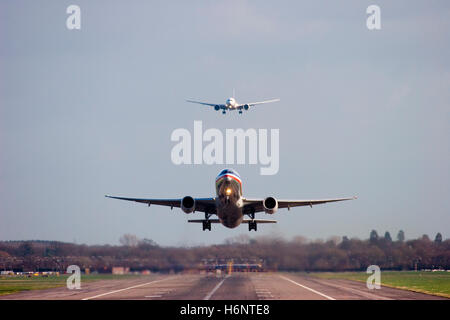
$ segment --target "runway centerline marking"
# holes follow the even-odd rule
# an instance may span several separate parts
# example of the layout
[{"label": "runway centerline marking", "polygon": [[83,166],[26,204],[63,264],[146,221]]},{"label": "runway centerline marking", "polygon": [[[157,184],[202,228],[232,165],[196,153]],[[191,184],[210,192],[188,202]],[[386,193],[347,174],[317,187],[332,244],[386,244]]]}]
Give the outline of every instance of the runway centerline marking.
[{"label": "runway centerline marking", "polygon": [[211,292],[207,294],[203,300],[209,300],[212,296],[220,287],[223,283],[229,276],[229,275],[225,277],[220,283],[215,286]]},{"label": "runway centerline marking", "polygon": [[336,299],[322,293],[313,289],[296,282],[286,277],[280,275],[279,277],[288,281],[289,281],[294,284],[310,291],[324,297],[329,300],[336,300]]},{"label": "runway centerline marking", "polygon": [[274,296],[272,294],[268,289],[264,288],[255,288],[255,292],[259,300],[265,300],[269,298],[274,298]]},{"label": "runway centerline marking", "polygon": [[132,289],[159,282],[163,281],[174,278],[172,277],[167,277],[169,278],[159,279],[161,280],[156,280],[142,284],[133,286],[126,288],[120,289],[105,293],[97,295],[90,297],[84,298],[81,300],[88,300],[93,299],[107,295],[113,294],[119,292]]}]

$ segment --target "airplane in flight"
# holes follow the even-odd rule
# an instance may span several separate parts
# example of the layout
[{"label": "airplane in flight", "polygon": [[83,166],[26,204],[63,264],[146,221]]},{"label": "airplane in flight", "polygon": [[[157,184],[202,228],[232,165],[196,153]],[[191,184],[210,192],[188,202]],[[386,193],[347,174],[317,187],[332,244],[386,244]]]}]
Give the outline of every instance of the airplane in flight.
[{"label": "airplane in flight", "polygon": [[[264,212],[267,214],[274,214],[280,208],[289,208],[300,206],[311,206],[331,202],[335,202],[356,199],[356,197],[315,200],[278,200],[270,196],[263,199],[251,199],[243,197],[242,188],[242,181],[240,176],[234,169],[223,169],[215,179],[216,197],[206,198],[194,198],[191,196],[187,196],[177,199],[155,199],[133,198],[120,197],[105,195],[109,198],[145,203],[149,206],[153,204],[158,205],[181,208],[187,214],[195,212],[202,212],[205,214],[204,219],[199,219],[187,220],[191,223],[202,223],[203,227],[203,231],[207,230],[211,231],[211,223],[220,223],[228,228],[235,228],[242,223],[248,224],[249,231],[253,230],[257,231],[257,224],[276,223],[276,220],[269,220],[255,219],[255,214],[259,212]],[[218,219],[211,219],[212,215],[217,215]],[[248,215],[249,219],[243,217]]]},{"label": "airplane in flight", "polygon": [[274,99],[257,102],[245,103],[242,104],[238,103],[234,97],[234,90],[233,93],[233,97],[228,98],[225,103],[226,104],[217,104],[191,100],[186,100],[187,102],[200,104],[213,107],[217,111],[222,110],[222,113],[225,114],[227,110],[239,110],[239,114],[243,114],[243,110],[249,110],[249,108],[257,105],[275,102],[280,101],[280,99]]}]

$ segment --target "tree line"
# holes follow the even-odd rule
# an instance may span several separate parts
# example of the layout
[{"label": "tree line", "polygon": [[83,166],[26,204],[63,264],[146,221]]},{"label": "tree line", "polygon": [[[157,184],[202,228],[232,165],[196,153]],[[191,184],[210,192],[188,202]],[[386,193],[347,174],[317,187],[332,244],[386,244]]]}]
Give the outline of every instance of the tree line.
[{"label": "tree line", "polygon": [[65,271],[69,265],[76,264],[83,270],[88,268],[92,271],[111,272],[112,267],[117,266],[128,267],[134,271],[147,270],[155,272],[183,271],[201,268],[205,264],[223,263],[232,260],[237,263],[247,263],[262,262],[264,268],[268,270],[291,271],[353,271],[364,270],[370,265],[376,265],[385,270],[450,269],[450,239],[444,240],[439,232],[432,241],[427,235],[406,241],[404,232],[400,231],[394,241],[388,231],[382,237],[373,229],[368,239],[362,240],[357,238],[333,237],[325,241],[321,240],[310,241],[300,236],[287,240],[277,237],[262,236],[253,238],[243,235],[226,240],[223,244],[191,247],[163,247],[149,239],[139,239],[133,235],[124,235],[120,240],[120,245],[90,245],[69,243],[54,241],[0,241],[0,268],[4,270],[25,271]]}]

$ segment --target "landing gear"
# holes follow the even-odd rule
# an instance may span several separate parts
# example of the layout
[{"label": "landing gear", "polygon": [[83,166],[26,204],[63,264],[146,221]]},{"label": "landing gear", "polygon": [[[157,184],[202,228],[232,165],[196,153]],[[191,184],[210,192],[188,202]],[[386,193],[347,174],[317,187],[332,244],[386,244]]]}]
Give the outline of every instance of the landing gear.
[{"label": "landing gear", "polygon": [[222,114],[226,114],[226,111],[224,110],[223,109]]},{"label": "landing gear", "polygon": [[257,223],[252,221],[251,220],[248,224],[249,227],[249,231],[254,230],[256,233],[257,229]]},{"label": "landing gear", "polygon": [[207,230],[211,231],[211,222],[208,220],[204,220],[202,224],[203,224],[203,231]]},{"label": "landing gear", "polygon": [[203,231],[207,230],[211,231],[211,221],[209,221],[209,219],[212,215],[211,213],[207,212],[205,212],[205,221],[204,219],[202,223],[203,227]]},{"label": "landing gear", "polygon": [[242,114],[243,113],[242,110],[239,110],[239,114]]},{"label": "landing gear", "polygon": [[253,207],[250,212],[247,213],[251,221],[250,220],[248,224],[249,230],[249,231],[253,230],[257,231],[257,223],[258,222],[254,221],[255,217],[255,210]]}]

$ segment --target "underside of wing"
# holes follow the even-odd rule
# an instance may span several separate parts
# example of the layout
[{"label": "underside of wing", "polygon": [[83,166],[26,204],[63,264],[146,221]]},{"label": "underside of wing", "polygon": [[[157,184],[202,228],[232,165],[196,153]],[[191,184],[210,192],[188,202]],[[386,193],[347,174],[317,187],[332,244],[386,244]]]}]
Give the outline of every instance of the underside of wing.
[{"label": "underside of wing", "polygon": [[270,99],[272,100],[267,100],[258,102],[254,102],[242,104],[241,104],[237,107],[244,107],[246,105],[250,106],[254,106],[262,104],[270,103],[280,101],[280,99]]},{"label": "underside of wing", "polygon": [[[172,208],[175,207],[180,208],[181,204],[182,198],[176,199],[157,199],[137,198],[119,197],[106,195],[106,197],[116,199],[129,201],[133,201],[143,203],[150,205],[156,205],[167,206]],[[204,212],[215,214],[216,213],[215,202],[215,198],[194,198],[195,202],[195,211]]]},{"label": "underside of wing", "polygon": [[[338,198],[330,199],[308,200],[277,200],[278,208],[288,208],[302,206],[308,206],[312,207],[314,205],[322,204],[326,203],[343,201],[356,199],[356,197],[349,198]],[[264,207],[263,203],[264,199],[244,199],[244,213],[259,212],[264,212]]]},{"label": "underside of wing", "polygon": [[218,106],[221,108],[225,107],[225,105],[221,104],[217,104],[204,102],[191,100],[186,100],[187,102],[199,104],[209,106],[215,107]]}]

